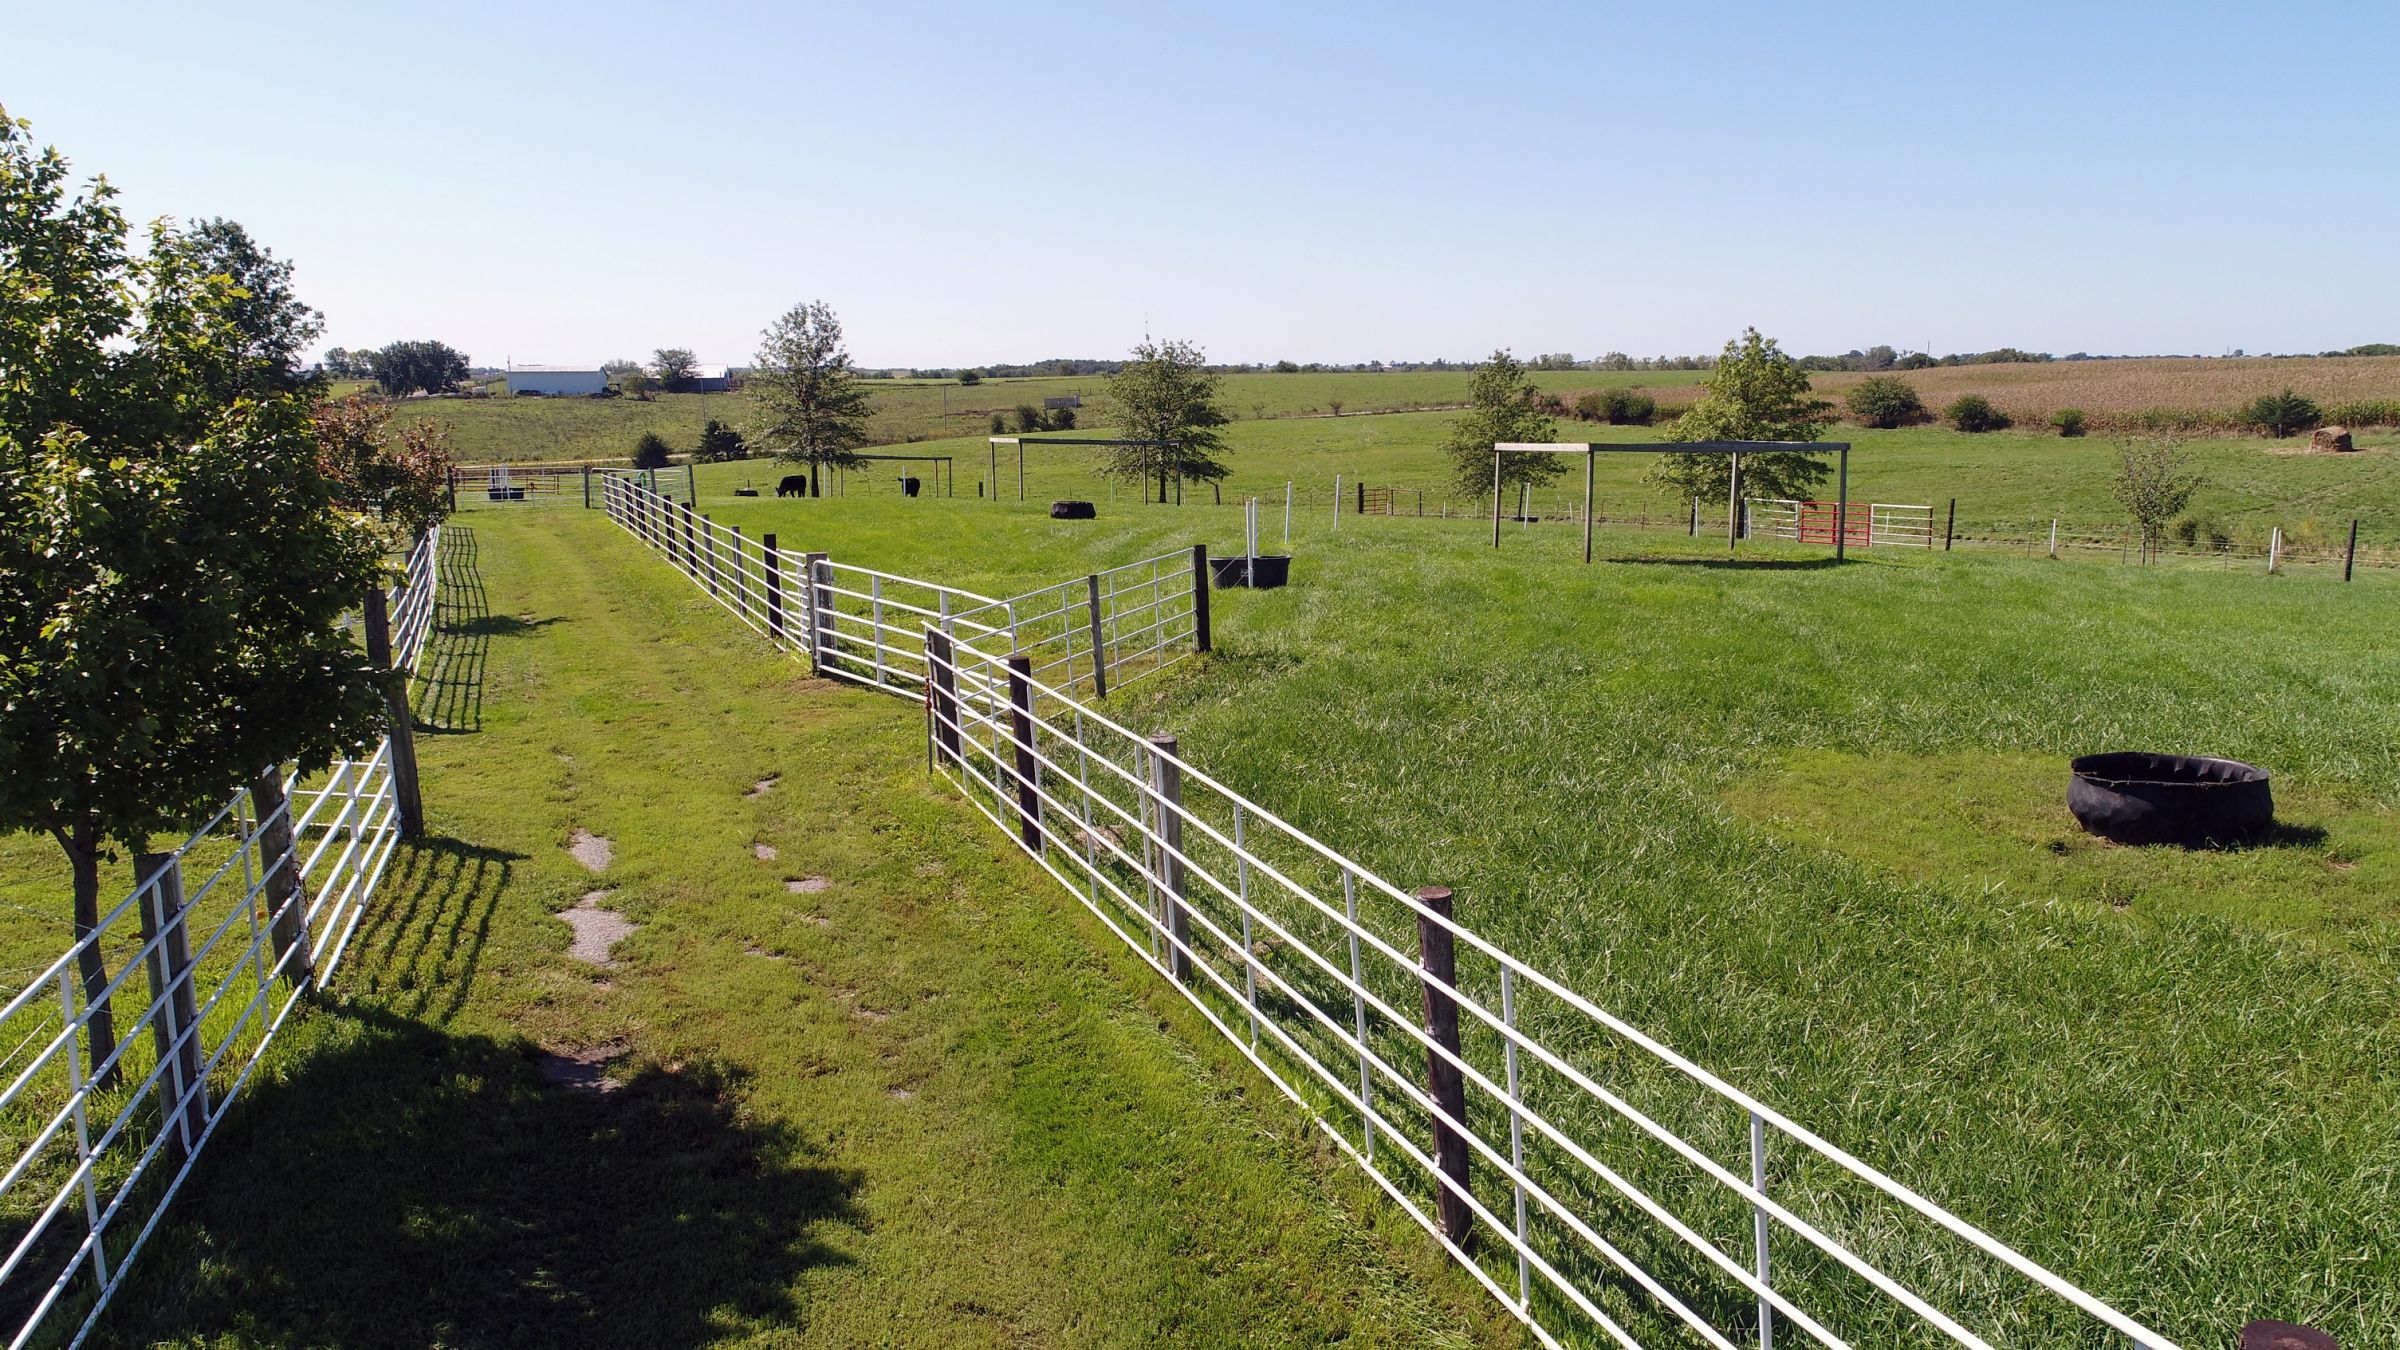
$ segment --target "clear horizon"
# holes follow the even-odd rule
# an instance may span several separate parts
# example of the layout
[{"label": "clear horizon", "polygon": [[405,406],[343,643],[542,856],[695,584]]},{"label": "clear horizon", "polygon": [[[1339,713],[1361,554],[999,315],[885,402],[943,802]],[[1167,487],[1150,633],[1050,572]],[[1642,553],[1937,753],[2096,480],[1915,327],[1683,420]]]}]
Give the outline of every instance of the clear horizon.
[{"label": "clear horizon", "polygon": [[2327,53],[2392,50],[2400,11],[2373,5],[1912,13],[1905,23],[1747,7],[1692,20],[1651,10],[1532,7],[1493,17],[1445,8],[1220,6],[1203,13],[1026,8],[726,9],[697,17],[627,6],[413,10],[404,29],[366,11],[10,6],[0,103],[88,175],[106,174],[130,218],[229,216],[295,267],[301,295],[328,316],[324,347],[436,337],[483,365],[600,361],[678,345],[708,362],[745,363],[774,315],[810,298],[832,303],[863,366],[925,368],[1120,356],[1146,333],[1192,339],[1220,363],[1472,360],[1489,351],[1699,355],[1754,324],[1799,354],[1884,344],[1941,353],[2011,346],[2062,353],[2308,353],[2400,338],[2400,257],[2376,236],[2400,200],[2389,163],[2399,94],[2372,81],[2323,78]]}]

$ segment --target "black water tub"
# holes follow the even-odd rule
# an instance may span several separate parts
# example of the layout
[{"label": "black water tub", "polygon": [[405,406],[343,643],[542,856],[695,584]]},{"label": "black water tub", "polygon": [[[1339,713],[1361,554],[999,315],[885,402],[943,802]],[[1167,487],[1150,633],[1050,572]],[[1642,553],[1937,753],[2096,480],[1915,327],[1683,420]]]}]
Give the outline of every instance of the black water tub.
[{"label": "black water tub", "polygon": [[2193,847],[2242,841],[2263,832],[2272,824],[2273,808],[2269,773],[2254,766],[2228,759],[2127,751],[2079,756],[2072,761],[2067,806],[2087,832],[2125,844],[2169,843]]},{"label": "black water tub", "polygon": [[1049,514],[1053,519],[1078,520],[1096,518],[1096,509],[1094,503],[1087,501],[1071,501],[1061,500],[1051,502]]},{"label": "black water tub", "polygon": [[1215,589],[1245,588],[1272,589],[1288,584],[1291,555],[1258,555],[1255,559],[1239,556],[1209,559]]}]

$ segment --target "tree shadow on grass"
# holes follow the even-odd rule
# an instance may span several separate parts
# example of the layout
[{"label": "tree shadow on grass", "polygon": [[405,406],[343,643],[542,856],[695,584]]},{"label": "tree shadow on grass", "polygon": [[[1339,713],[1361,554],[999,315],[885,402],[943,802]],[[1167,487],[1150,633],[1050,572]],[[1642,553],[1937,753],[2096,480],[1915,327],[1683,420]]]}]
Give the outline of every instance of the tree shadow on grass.
[{"label": "tree shadow on grass", "polygon": [[351,943],[339,976],[342,987],[373,993],[402,1016],[444,1023],[454,1016],[468,998],[500,897],[513,880],[513,865],[527,855],[439,836],[402,846]]},{"label": "tree shadow on grass", "polygon": [[741,1322],[794,1325],[805,1314],[791,1287],[807,1268],[846,1263],[827,1230],[857,1224],[858,1172],[837,1166],[791,1126],[744,1117],[738,1072],[709,1064],[642,1068],[607,1092],[546,1086],[523,1048],[356,1006],[318,1014],[334,1022],[317,1051],[281,1078],[257,1082],[206,1156],[161,1239],[103,1322],[103,1344],[230,1342],[334,1346],[691,1346],[739,1333]]}]

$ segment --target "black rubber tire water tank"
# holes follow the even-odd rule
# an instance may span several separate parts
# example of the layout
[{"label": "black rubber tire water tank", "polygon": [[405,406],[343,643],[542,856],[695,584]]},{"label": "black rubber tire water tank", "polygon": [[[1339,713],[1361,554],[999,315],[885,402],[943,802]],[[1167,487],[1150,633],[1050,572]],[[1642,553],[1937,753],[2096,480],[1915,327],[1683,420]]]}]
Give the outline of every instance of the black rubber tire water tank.
[{"label": "black rubber tire water tank", "polygon": [[2273,805],[2269,773],[2252,765],[2229,759],[2123,751],[2080,756],[2072,761],[2067,806],[2087,832],[2123,844],[2177,844],[2191,847],[2240,842],[2259,835],[2273,823]]},{"label": "black rubber tire water tank", "polygon": [[1051,518],[1066,520],[1096,519],[1096,511],[1094,503],[1087,501],[1072,501],[1060,500],[1051,502],[1049,513]]}]

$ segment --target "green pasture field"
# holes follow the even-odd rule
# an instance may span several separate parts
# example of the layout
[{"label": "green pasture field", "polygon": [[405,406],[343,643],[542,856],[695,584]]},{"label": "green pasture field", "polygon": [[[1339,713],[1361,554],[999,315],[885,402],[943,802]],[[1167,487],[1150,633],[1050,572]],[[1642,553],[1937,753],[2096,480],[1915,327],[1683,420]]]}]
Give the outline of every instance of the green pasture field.
[{"label": "green pasture field", "polygon": [[[1522,1343],[1514,1322],[1451,1270],[1175,996],[922,770],[920,728],[906,704],[817,680],[731,626],[594,511],[471,512],[475,572],[456,568],[416,694],[431,839],[399,850],[330,997],[294,1022],[209,1149],[100,1329],[99,1345],[1080,1346],[1226,1345],[1507,1346]],[[58,950],[67,931],[63,867],[47,838],[0,839],[0,925],[12,965]],[[590,892],[638,926],[601,969],[570,961],[564,912]],[[546,1084],[542,1052],[605,1062],[605,1091]],[[613,840],[615,860],[595,876],[566,852],[579,829]]]},{"label": "green pasture field", "polygon": [[[1582,567],[1574,529],[1517,530],[1496,557],[1478,529],[1313,514],[1299,525],[1290,589],[1217,596],[1217,656],[1116,696],[1118,716],[1179,735],[1193,761],[1398,883],[1452,885],[1467,923],[2185,1345],[2222,1345],[2254,1315],[2310,1321],[2362,1346],[2400,1338],[2400,1249],[2388,1231],[2400,1158],[2400,794],[2400,693],[2388,675],[2400,582],[2378,573],[2352,585],[2255,572],[2067,566],[1991,554],[1874,552],[1840,568],[1793,547],[1759,546],[1730,566],[1719,543],[1604,530],[1599,566]],[[722,469],[703,481],[703,510],[794,547],[995,593],[1203,538],[1221,552],[1237,544],[1233,513],[1124,506],[1077,525],[1011,503],[735,500]],[[2064,813],[2065,759],[2082,751],[2135,747],[2237,755],[2274,772],[2282,832],[2262,846],[2214,854],[2095,845]],[[1921,1272],[1936,1285],[1963,1277],[1938,1261]]]},{"label": "green pasture field", "polygon": [[[2121,531],[2127,520],[2109,490],[2118,462],[2118,441],[2099,437],[2069,439],[2011,432],[1970,434],[1930,427],[1882,431],[1841,426],[1829,433],[1850,442],[1852,500],[1927,505],[1939,516],[1956,497],[1960,533],[2040,534],[2056,516],[2070,529]],[[2339,547],[2352,517],[2361,517],[2363,546],[2400,547],[2400,431],[2359,432],[2360,450],[2346,456],[2294,453],[2305,441],[2223,438],[2189,442],[2194,462],[2209,480],[2186,514],[2213,524],[2240,543],[2264,545],[2271,525],[2304,547]],[[1228,426],[1224,501],[1266,496],[1278,533],[1286,481],[1307,513],[1329,517],[1336,475],[1352,503],[1358,482],[1419,492],[1429,515],[1488,513],[1489,493],[1476,500],[1455,491],[1440,446],[1455,418],[1451,413],[1415,413],[1353,418],[1272,419]],[[1026,490],[1030,500],[1076,497],[1133,504],[1137,489],[1096,479],[1092,449],[1028,448]],[[1689,508],[1643,480],[1656,461],[1647,456],[1613,455],[1599,459],[1595,489],[1601,512],[1682,519]],[[987,434],[882,449],[885,453],[953,455],[959,494],[972,497],[992,463]],[[1536,509],[1553,516],[1582,503],[1582,463],[1569,459],[1553,484],[1534,493]],[[851,494],[897,494],[897,477],[927,468],[880,462],[844,476]],[[1656,429],[1569,422],[1559,423],[1560,439],[1623,443],[1660,439]],[[783,470],[769,460],[702,468],[712,482],[749,483],[769,492]],[[1017,491],[1014,451],[1002,445],[999,472],[1001,499],[1013,502]],[[1220,494],[1202,486],[1186,488],[1186,502],[1214,502]],[[1707,502],[1702,513],[1722,531],[1724,503]],[[1107,435],[1100,427],[1073,435]]]}]

